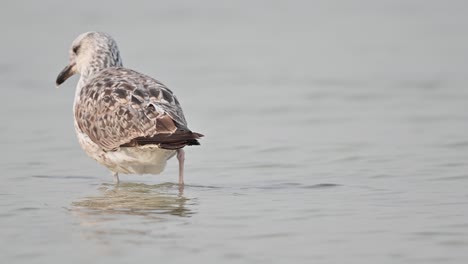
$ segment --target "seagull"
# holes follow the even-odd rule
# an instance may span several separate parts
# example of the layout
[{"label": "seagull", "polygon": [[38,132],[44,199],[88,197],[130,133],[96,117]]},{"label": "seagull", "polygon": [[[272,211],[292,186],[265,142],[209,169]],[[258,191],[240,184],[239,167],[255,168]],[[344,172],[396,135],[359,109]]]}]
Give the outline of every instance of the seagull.
[{"label": "seagull", "polygon": [[87,32],[80,35],[73,41],[69,54],[69,63],[59,74],[56,80],[57,88],[74,74],[81,74],[76,89],[73,109],[75,130],[80,145],[87,155],[106,167],[112,172],[115,182],[119,182],[119,173],[126,174],[160,174],[164,169],[168,160],[177,154],[179,169],[179,185],[184,186],[184,166],[185,154],[183,148],[189,145],[200,145],[198,139],[202,137],[200,133],[192,132],[188,127],[179,101],[172,91],[159,81],[138,72],[123,67],[122,61],[116,41],[108,34],[101,32]]}]

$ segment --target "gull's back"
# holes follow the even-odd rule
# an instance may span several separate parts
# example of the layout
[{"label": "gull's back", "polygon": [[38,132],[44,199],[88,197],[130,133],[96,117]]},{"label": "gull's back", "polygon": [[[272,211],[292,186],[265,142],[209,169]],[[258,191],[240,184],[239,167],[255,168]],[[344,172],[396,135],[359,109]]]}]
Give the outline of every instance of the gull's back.
[{"label": "gull's back", "polygon": [[78,101],[75,105],[75,117],[78,127],[89,136],[92,141],[107,151],[122,147],[135,147],[141,145],[155,144],[164,149],[177,149],[189,145],[199,145],[197,139],[202,135],[191,132],[187,125],[181,106],[176,96],[165,86],[160,82],[150,77],[129,69],[112,67],[98,72],[81,90]]}]

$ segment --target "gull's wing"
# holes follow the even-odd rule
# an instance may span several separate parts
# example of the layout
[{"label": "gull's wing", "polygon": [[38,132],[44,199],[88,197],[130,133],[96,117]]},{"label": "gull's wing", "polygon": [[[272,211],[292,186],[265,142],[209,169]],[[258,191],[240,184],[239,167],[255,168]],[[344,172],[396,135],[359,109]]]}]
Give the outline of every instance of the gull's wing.
[{"label": "gull's wing", "polygon": [[198,140],[202,135],[189,130],[181,107],[175,95],[163,84],[150,77],[128,69],[120,68],[107,68],[100,72],[89,81],[82,89],[75,107],[75,117],[78,127],[95,143],[105,150],[108,151],[121,147],[155,144],[167,149],[177,149],[189,145],[198,145]]}]

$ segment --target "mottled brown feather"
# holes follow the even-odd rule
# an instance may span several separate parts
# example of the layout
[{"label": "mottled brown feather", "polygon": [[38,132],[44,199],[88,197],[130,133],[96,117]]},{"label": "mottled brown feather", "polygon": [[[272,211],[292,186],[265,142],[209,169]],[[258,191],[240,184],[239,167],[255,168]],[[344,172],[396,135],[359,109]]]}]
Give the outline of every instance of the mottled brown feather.
[{"label": "mottled brown feather", "polygon": [[108,151],[123,147],[154,144],[167,149],[177,149],[189,145],[199,145],[197,139],[203,135],[191,132],[188,128],[183,112],[176,97],[168,88],[158,81],[150,77],[131,70],[117,67],[110,67],[99,72],[82,88],[79,99],[75,107],[75,117],[79,128],[88,135],[90,139],[104,150]]}]

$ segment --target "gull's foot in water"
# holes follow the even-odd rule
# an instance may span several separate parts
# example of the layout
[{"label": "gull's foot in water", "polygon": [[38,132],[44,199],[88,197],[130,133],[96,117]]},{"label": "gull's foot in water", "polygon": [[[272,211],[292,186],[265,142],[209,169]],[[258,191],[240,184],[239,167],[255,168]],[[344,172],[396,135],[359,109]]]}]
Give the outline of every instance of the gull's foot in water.
[{"label": "gull's foot in water", "polygon": [[120,180],[119,179],[118,173],[116,172],[111,173],[113,174],[114,182],[116,185],[119,184]]},{"label": "gull's foot in water", "polygon": [[183,195],[184,187],[184,183],[183,182],[178,184],[179,195]]}]

